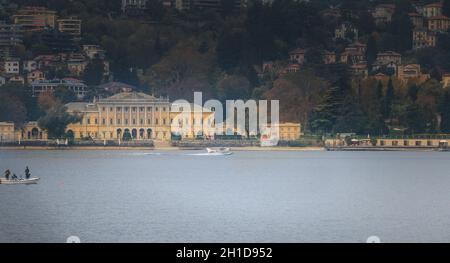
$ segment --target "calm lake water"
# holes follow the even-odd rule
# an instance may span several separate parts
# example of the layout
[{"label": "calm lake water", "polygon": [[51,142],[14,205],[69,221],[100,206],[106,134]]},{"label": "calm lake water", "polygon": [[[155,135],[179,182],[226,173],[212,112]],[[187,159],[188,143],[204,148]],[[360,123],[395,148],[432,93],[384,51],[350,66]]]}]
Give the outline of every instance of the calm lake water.
[{"label": "calm lake water", "polygon": [[365,242],[369,236],[378,236],[382,242],[450,242],[450,153],[437,152],[237,152],[231,156],[205,156],[194,151],[147,152],[141,151],[0,151],[0,170],[8,168],[19,175],[23,173],[25,165],[29,165],[33,175],[42,177],[38,185],[0,185],[0,242],[65,242],[68,236],[78,236],[82,242]]}]

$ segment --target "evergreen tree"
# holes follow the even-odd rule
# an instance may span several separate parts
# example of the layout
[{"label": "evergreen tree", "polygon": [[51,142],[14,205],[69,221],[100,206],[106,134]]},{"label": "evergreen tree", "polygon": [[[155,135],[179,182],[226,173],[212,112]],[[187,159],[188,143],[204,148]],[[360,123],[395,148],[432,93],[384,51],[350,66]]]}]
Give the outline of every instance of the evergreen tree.
[{"label": "evergreen tree", "polygon": [[367,49],[366,53],[368,65],[372,65],[375,61],[377,57],[378,49],[376,40],[374,36],[372,35],[370,35],[370,36],[367,43]]},{"label": "evergreen tree", "polygon": [[311,129],[316,132],[323,133],[327,133],[331,132],[336,120],[341,103],[338,98],[339,87],[332,87],[327,90],[323,96],[320,104],[314,108],[312,115]]},{"label": "evergreen tree", "polygon": [[346,96],[343,101],[339,110],[335,125],[334,124],[333,131],[336,132],[349,132],[361,134],[367,132],[367,117],[362,110],[359,103],[355,102],[353,96]]},{"label": "evergreen tree", "polygon": [[443,6],[442,11],[443,15],[447,16],[448,18],[450,15],[450,0],[444,0],[443,2]]},{"label": "evergreen tree", "polygon": [[415,84],[412,84],[412,85],[408,87],[408,96],[411,101],[414,102],[417,100],[418,96],[419,87]]},{"label": "evergreen tree", "polygon": [[389,33],[393,38],[393,44],[396,52],[403,52],[412,49],[412,34],[413,26],[411,21],[408,15],[408,10],[412,9],[411,8],[409,3],[405,3],[405,7],[399,8],[401,7],[397,6],[396,11],[393,16],[390,24],[387,29],[387,33]]},{"label": "evergreen tree", "polygon": [[441,131],[446,133],[450,133],[450,91],[448,90],[446,90],[443,96],[443,97],[440,110],[441,116]]},{"label": "evergreen tree", "polygon": [[391,117],[393,103],[395,97],[393,84],[392,79],[391,77],[388,82],[386,93],[386,95],[384,99],[384,118],[386,119]]},{"label": "evergreen tree", "polygon": [[83,80],[89,85],[100,85],[103,79],[104,69],[104,64],[102,60],[98,59],[94,59],[87,65],[85,71],[83,75]]}]

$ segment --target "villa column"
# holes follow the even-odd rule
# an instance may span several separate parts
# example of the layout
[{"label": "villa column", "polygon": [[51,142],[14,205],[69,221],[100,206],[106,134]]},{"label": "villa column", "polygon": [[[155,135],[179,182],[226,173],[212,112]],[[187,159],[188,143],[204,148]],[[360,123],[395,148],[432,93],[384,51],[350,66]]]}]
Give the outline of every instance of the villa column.
[{"label": "villa column", "polygon": [[[152,128],[157,128],[154,126],[155,120],[155,110],[156,106],[155,102],[152,106],[152,109],[151,113],[152,117],[151,120]],[[151,137],[155,137],[154,136],[154,135],[156,132],[155,130],[157,129],[153,129],[152,132]],[[154,138],[150,138],[152,139]]]},{"label": "villa column", "polygon": [[144,128],[145,126],[144,131],[144,138],[146,139],[150,139],[148,138],[147,137],[147,130],[149,126],[149,123],[147,123],[148,119],[147,112],[147,105],[145,105],[144,108]]}]

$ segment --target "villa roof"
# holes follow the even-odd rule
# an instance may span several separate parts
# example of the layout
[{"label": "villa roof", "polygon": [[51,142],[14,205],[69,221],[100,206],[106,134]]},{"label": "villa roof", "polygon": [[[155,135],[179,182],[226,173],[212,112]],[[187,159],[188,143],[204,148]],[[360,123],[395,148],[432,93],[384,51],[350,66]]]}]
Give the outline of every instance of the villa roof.
[{"label": "villa roof", "polygon": [[155,97],[141,92],[122,92],[107,98],[105,99],[108,100],[112,101],[117,100],[144,100],[155,99]]}]

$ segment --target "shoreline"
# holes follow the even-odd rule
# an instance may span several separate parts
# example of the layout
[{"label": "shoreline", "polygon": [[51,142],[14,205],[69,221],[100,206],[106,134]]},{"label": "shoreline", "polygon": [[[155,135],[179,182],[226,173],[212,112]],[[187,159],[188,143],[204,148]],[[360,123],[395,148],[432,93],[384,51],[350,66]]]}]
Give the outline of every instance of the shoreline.
[{"label": "shoreline", "polygon": [[[135,150],[140,151],[144,150],[153,151],[159,151],[157,150],[166,151],[203,151],[203,148],[193,147],[113,147],[93,146],[89,146],[59,147],[37,146],[3,146],[5,147],[0,147],[0,151],[5,150],[21,150],[25,151],[29,150],[62,151],[78,151],[82,150],[91,151],[106,151],[110,150],[115,151],[131,151]],[[260,147],[251,146],[247,147],[228,147],[233,151],[325,151],[325,147]]]},{"label": "shoreline", "polygon": [[[438,152],[443,151],[438,148],[426,147],[342,147],[330,148],[318,146],[294,147],[281,146],[271,147],[244,146],[242,147],[226,147],[236,152],[243,151],[265,152],[286,151],[308,152],[315,151],[332,151],[336,152],[340,151],[345,152],[394,152]],[[166,146],[161,147],[125,146],[82,146],[62,147],[40,146],[1,146],[0,151],[16,150],[29,151],[203,151],[206,149],[202,147],[188,147]]]}]

